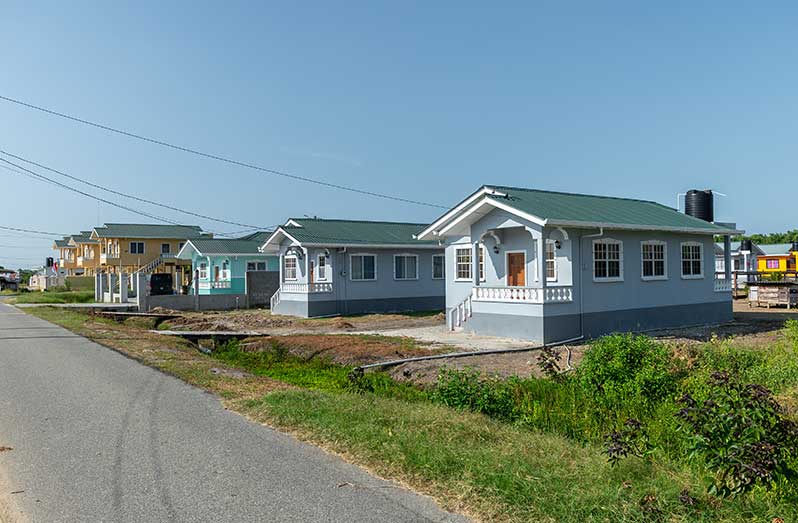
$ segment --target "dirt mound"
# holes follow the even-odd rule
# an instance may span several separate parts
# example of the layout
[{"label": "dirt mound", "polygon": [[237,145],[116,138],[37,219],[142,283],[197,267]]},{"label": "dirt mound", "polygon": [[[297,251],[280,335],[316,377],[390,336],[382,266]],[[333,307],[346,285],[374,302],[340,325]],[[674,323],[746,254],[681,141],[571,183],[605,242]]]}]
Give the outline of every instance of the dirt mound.
[{"label": "dirt mound", "polygon": [[275,342],[291,354],[309,360],[315,358],[321,358],[342,365],[360,365],[410,357],[437,354],[447,350],[437,347],[422,347],[415,344],[413,340],[401,338],[389,338],[378,336],[342,335],[299,335],[277,336],[267,341],[261,339],[245,341],[245,350],[272,350]]}]

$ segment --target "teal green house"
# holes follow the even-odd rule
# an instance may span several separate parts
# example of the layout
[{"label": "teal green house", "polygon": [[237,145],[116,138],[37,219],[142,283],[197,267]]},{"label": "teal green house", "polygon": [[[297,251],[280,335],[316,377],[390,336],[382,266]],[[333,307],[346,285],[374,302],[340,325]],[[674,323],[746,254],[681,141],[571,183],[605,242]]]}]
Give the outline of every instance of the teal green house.
[{"label": "teal green house", "polygon": [[176,256],[179,259],[192,261],[192,277],[189,283],[189,294],[195,294],[194,286],[196,281],[197,287],[196,294],[203,295],[228,294],[246,294],[246,280],[247,272],[256,272],[279,271],[279,256],[263,254],[259,249],[270,233],[258,232],[236,239],[217,239],[197,238],[188,240]]}]

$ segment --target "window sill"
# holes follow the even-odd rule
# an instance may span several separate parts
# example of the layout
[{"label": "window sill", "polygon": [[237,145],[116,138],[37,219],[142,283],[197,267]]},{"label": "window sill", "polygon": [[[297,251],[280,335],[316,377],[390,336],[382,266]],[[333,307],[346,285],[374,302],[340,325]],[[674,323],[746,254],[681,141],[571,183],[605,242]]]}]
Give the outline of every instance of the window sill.
[{"label": "window sill", "polygon": [[704,279],[704,275],[681,275],[681,279],[686,280],[693,280]]},{"label": "window sill", "polygon": [[594,276],[593,281],[595,283],[615,283],[622,282],[625,280],[622,278],[595,278]]},{"label": "window sill", "polygon": [[669,277],[665,276],[642,276],[641,279],[643,281],[667,281]]},{"label": "window sill", "polygon": [[355,282],[373,282],[378,280],[376,278],[370,279],[358,279],[350,278],[350,281]]},{"label": "window sill", "polygon": [[418,278],[394,278],[394,281],[417,281],[420,279]]}]

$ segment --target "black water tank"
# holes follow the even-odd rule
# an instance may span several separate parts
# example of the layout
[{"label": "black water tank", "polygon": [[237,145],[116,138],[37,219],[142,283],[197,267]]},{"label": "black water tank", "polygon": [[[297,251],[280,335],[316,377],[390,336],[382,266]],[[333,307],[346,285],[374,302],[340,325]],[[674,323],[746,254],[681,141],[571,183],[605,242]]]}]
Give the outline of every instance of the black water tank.
[{"label": "black water tank", "polygon": [[740,250],[743,251],[752,251],[752,242],[750,239],[746,239],[741,241]]},{"label": "black water tank", "polygon": [[714,202],[712,190],[691,190],[686,193],[685,200],[685,213],[692,216],[708,222],[714,222]]}]

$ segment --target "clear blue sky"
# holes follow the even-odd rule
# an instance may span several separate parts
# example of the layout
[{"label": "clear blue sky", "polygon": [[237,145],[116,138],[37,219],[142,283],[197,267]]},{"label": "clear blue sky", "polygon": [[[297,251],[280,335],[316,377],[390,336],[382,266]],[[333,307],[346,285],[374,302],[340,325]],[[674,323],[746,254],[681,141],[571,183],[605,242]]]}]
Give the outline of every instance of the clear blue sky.
[{"label": "clear blue sky", "polygon": [[[517,3],[411,2],[285,2],[284,3],[139,2],[106,6],[96,2],[4,3],[0,20],[0,94],[197,148],[297,174],[443,204],[452,204],[485,182],[643,198],[674,205],[676,193],[706,187],[728,194],[717,202],[719,219],[733,220],[751,233],[796,229],[795,166],[798,155],[798,5],[792,2],[760,9],[730,3],[652,2]],[[438,210],[374,199],[274,177],[164,149],[0,102],[0,147],[104,185],[215,216],[267,226],[294,215],[428,222]],[[141,222],[145,219],[0,169],[0,225],[64,232],[87,229],[103,221]],[[48,240],[1,233],[0,246],[0,265],[28,265],[50,254]],[[218,232],[236,229],[149,207],[148,211]]]}]

